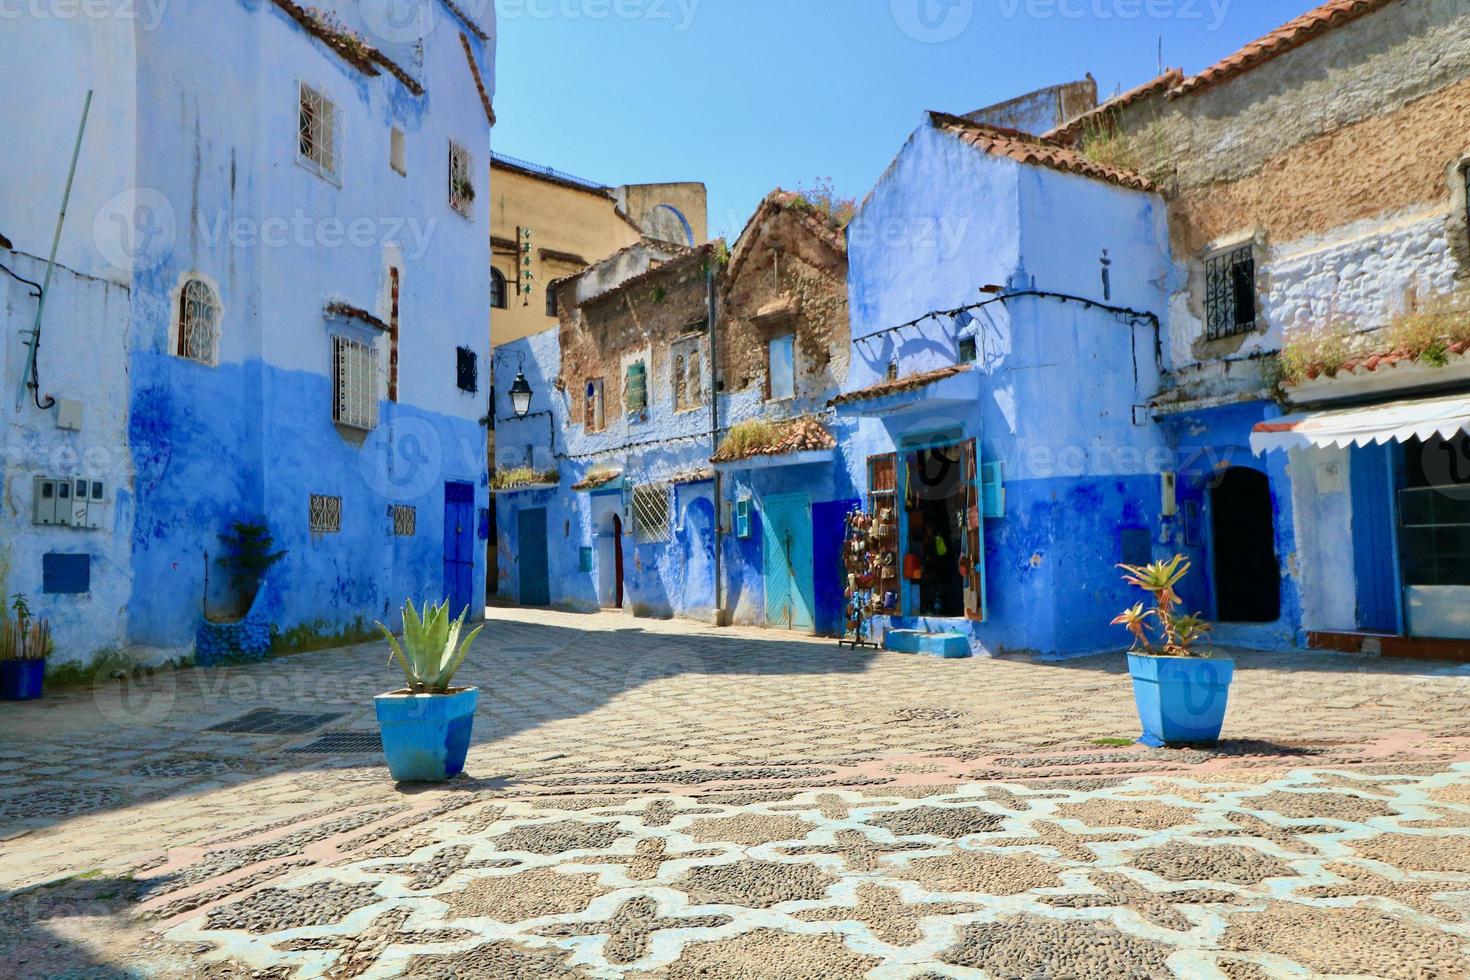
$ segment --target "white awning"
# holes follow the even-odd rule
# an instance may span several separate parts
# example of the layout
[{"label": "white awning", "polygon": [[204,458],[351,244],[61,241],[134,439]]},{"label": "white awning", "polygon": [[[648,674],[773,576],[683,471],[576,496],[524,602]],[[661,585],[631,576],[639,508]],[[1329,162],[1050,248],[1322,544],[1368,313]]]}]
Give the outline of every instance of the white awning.
[{"label": "white awning", "polygon": [[1458,395],[1354,408],[1286,416],[1256,424],[1251,437],[1251,450],[1258,455],[1269,451],[1316,447],[1347,447],[1441,437],[1450,438],[1462,431],[1470,431],[1470,395]]}]

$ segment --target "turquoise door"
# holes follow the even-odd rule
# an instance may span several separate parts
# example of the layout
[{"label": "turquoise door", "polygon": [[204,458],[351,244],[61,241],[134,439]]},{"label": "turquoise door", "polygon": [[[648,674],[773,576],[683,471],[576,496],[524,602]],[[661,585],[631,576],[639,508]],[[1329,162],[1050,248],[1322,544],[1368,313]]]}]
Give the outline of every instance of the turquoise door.
[{"label": "turquoise door", "polygon": [[523,510],[518,513],[518,535],[520,578],[520,601],[523,606],[550,606],[547,528],[547,511],[543,508]]},{"label": "turquoise door", "polygon": [[814,605],[812,516],[809,498],[804,494],[765,497],[762,501],[764,567],[767,625],[809,633],[814,630]]}]

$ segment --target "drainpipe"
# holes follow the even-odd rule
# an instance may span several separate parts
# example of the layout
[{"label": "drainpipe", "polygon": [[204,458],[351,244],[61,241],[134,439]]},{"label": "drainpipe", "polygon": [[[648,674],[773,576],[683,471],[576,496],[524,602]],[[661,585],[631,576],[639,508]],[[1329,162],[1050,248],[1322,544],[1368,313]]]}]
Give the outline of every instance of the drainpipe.
[{"label": "drainpipe", "polygon": [[[720,428],[718,401],[720,392],[719,375],[716,286],[714,256],[712,252],[707,267],[708,331],[710,343],[710,364],[711,368],[710,395],[711,457],[718,453]],[[715,626],[727,626],[723,603],[722,570],[723,529],[721,521],[723,497],[723,482],[721,473],[716,466],[714,478],[715,526],[714,568],[714,588]]]}]

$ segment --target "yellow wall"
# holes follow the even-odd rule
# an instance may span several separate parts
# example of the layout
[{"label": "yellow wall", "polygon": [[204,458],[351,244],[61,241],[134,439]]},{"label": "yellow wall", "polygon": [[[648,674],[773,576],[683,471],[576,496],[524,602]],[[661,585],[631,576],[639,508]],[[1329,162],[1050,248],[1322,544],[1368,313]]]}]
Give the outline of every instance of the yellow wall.
[{"label": "yellow wall", "polygon": [[[546,289],[553,280],[580,272],[582,266],[543,256],[543,250],[574,254],[592,264],[641,239],[638,228],[619,214],[615,202],[607,194],[571,187],[499,165],[491,165],[491,205],[492,265],[507,278],[508,309],[491,311],[491,340],[494,347],[559,325],[557,318],[546,313]],[[531,268],[534,279],[530,296],[516,293],[520,261],[502,241],[515,242],[519,228],[531,230]]]}]

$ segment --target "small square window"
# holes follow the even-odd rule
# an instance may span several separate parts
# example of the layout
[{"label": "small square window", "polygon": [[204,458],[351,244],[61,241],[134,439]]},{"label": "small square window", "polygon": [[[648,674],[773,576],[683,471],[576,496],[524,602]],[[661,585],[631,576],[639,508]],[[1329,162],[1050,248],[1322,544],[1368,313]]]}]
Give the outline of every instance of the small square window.
[{"label": "small square window", "polygon": [[584,423],[586,431],[590,433],[603,432],[605,425],[604,382],[602,378],[588,380],[585,392]]},{"label": "small square window", "polygon": [[326,95],[304,83],[299,84],[298,136],[298,159],[306,166],[334,183],[339,181],[339,138],[336,106]]},{"label": "small square window", "polygon": [[406,175],[406,156],[405,133],[395,125],[390,131],[390,165],[394,171],[401,175]]},{"label": "small square window", "polygon": [[767,375],[767,396],[769,400],[783,400],[795,397],[794,335],[786,334],[770,340],[768,344]]},{"label": "small square window", "polygon": [[977,342],[975,336],[961,338],[958,343],[958,359],[960,363],[971,363],[977,361]]},{"label": "small square window", "polygon": [[491,282],[490,301],[492,309],[499,309],[503,310],[508,308],[508,285],[505,275],[499,270],[492,267],[491,272]]},{"label": "small square window", "polygon": [[1256,300],[1254,246],[1246,245],[1211,257],[1206,260],[1206,331],[1208,340],[1219,340],[1255,330]]},{"label": "small square window", "polygon": [[457,352],[457,385],[460,390],[469,393],[475,393],[478,389],[478,374],[477,355],[475,351],[466,347],[458,347]]},{"label": "small square window", "polygon": [[448,160],[449,203],[454,210],[466,217],[470,217],[476,193],[473,180],[473,168],[470,154],[467,148],[456,142],[450,140]]},{"label": "small square window", "polygon": [[342,526],[342,498],[338,496],[311,494],[309,500],[309,531],[313,533],[330,534],[340,533]]},{"label": "small square window", "polygon": [[394,505],[391,510],[393,523],[393,535],[399,537],[412,537],[416,535],[416,507],[408,505]]},{"label": "small square window", "polygon": [[546,315],[552,317],[558,317],[558,312],[557,293],[554,286],[549,286],[546,290]]}]

